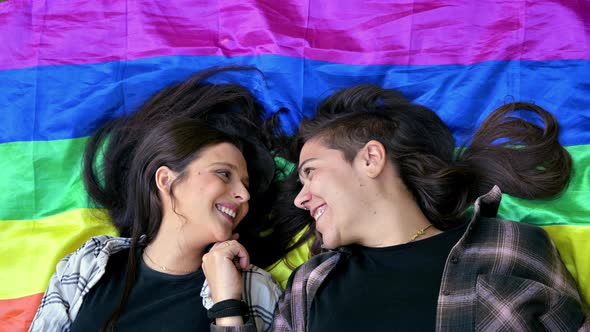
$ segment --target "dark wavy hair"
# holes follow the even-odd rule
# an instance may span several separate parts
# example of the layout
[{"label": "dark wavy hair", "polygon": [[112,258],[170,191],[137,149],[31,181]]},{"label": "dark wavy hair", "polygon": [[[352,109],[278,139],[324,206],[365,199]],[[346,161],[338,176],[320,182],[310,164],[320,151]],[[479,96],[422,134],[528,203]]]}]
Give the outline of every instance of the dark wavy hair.
[{"label": "dark wavy hair", "polygon": [[[125,217],[129,204],[125,190],[129,185],[129,172],[131,161],[139,144],[157,123],[176,117],[183,117],[202,120],[210,126],[237,138],[242,142],[244,155],[247,163],[251,182],[250,193],[255,204],[257,197],[266,195],[274,176],[274,161],[266,145],[268,140],[261,129],[263,124],[263,109],[249,91],[240,84],[211,84],[206,81],[210,77],[227,71],[240,70],[253,70],[253,68],[230,68],[212,69],[201,72],[178,84],[165,88],[156,94],[138,110],[128,116],[108,121],[96,130],[87,143],[83,161],[83,176],[86,189],[92,201],[107,209],[112,221],[122,236],[130,236],[133,221]],[[254,216],[256,212],[255,205],[248,216]]]},{"label": "dark wavy hair", "polygon": [[[565,189],[571,176],[572,163],[570,155],[558,142],[558,125],[556,120],[549,112],[534,104],[523,102],[513,102],[503,105],[492,112],[479,127],[470,141],[457,149],[451,131],[437,115],[427,107],[410,102],[400,93],[371,85],[359,85],[335,93],[322,102],[313,118],[302,120],[297,134],[292,140],[289,151],[282,150],[282,154],[295,162],[304,143],[311,139],[320,139],[325,146],[342,151],[346,160],[351,162],[362,147],[370,140],[377,140],[383,144],[389,158],[403,182],[413,195],[422,212],[436,228],[445,230],[462,223],[464,214],[477,197],[489,191],[494,185],[498,185],[504,193],[527,199],[552,197]],[[314,231],[314,223],[308,213],[293,206],[293,200],[301,188],[296,181],[297,174],[292,174],[285,182],[274,212],[276,229],[296,233],[309,226],[308,230],[299,242],[290,244],[294,247],[300,245],[309,239]],[[513,115],[517,110],[531,112],[542,119],[543,127]],[[317,240],[312,247],[312,254],[321,251]]]},{"label": "dark wavy hair", "polygon": [[222,68],[198,73],[185,81],[161,90],[149,100],[138,110],[130,115],[109,121],[102,125],[88,141],[83,160],[83,176],[86,189],[91,199],[96,205],[106,208],[112,221],[122,236],[131,238],[126,285],[118,306],[103,326],[102,330],[112,330],[125,305],[136,278],[138,264],[135,253],[141,235],[146,235],[142,246],[151,242],[159,229],[162,216],[162,206],[154,180],[155,170],[164,165],[181,174],[175,182],[182,181],[184,169],[205,147],[224,142],[231,143],[240,149],[246,161],[250,180],[250,211],[235,231],[240,233],[240,240],[251,254],[251,262],[264,267],[279,258],[276,253],[265,250],[259,233],[269,227],[268,216],[273,196],[272,187],[275,170],[274,160],[267,146],[268,140],[263,131],[263,110],[249,91],[239,84],[208,84],[206,79],[218,73],[230,70],[251,70],[251,68]]}]

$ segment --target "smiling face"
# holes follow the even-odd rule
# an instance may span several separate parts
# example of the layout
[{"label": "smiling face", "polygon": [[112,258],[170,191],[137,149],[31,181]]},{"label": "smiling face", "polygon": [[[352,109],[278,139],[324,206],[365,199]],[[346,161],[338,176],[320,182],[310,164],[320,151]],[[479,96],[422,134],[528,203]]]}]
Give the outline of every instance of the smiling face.
[{"label": "smiling face", "polygon": [[362,235],[361,225],[368,212],[369,205],[367,200],[369,196],[365,192],[366,185],[364,183],[362,170],[357,166],[358,160],[353,161],[352,164],[345,160],[342,151],[328,148],[321,144],[321,140],[313,139],[305,143],[300,153],[299,174],[303,187],[295,199],[294,203],[297,207],[308,210],[316,222],[316,228],[322,235],[323,244],[327,248],[333,248],[357,242]]},{"label": "smiling face", "polygon": [[187,241],[196,245],[207,244],[230,239],[233,231],[248,212],[249,207],[248,176],[246,162],[241,152],[234,145],[227,143],[222,143],[205,148],[200,154],[198,158],[194,160],[186,167],[184,176],[173,185],[174,203],[174,212],[186,219],[182,230]]}]

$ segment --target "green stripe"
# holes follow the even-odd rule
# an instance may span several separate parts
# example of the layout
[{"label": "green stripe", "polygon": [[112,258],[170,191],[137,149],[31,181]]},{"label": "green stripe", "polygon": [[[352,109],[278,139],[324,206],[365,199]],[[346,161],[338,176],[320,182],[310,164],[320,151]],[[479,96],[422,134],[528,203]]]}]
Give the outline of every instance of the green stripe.
[{"label": "green stripe", "polygon": [[3,171],[5,178],[0,183],[0,202],[3,202],[0,211],[0,220],[38,219],[78,208],[90,207],[81,179],[81,157],[88,138],[47,141],[19,142],[0,144],[0,167]]},{"label": "green stripe", "polygon": [[[0,202],[3,202],[0,211],[0,220],[22,220],[38,219],[74,209],[90,207],[80,176],[81,157],[87,138],[49,141],[19,142],[0,144],[0,166],[4,175],[4,180],[0,182]],[[505,196],[500,207],[500,217],[540,225],[568,224],[579,225],[590,225],[590,221],[587,217],[590,213],[590,175],[590,145],[567,146],[574,160],[574,174],[567,190],[558,199],[529,201]]]},{"label": "green stripe", "polygon": [[566,147],[572,156],[574,163],[573,175],[567,189],[554,199],[542,200],[527,200],[504,195],[500,207],[499,216],[506,219],[519,221],[531,224],[540,225],[590,225],[590,219],[587,218],[590,214],[590,187],[590,145],[580,145],[574,146]]}]

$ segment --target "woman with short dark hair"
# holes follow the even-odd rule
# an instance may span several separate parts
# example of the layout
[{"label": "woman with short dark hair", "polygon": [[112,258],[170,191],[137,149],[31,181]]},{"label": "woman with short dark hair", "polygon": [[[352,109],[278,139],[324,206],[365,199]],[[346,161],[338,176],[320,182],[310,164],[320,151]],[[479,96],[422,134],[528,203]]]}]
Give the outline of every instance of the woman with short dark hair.
[{"label": "woman with short dark hair", "polygon": [[[277,205],[278,227],[283,223],[298,223],[318,232],[318,241],[327,252],[313,257],[293,273],[276,313],[273,331],[381,331],[550,330],[569,331],[590,327],[575,282],[564,266],[554,245],[544,230],[536,226],[496,219],[502,191],[523,198],[546,198],[556,195],[567,186],[572,164],[570,156],[557,140],[558,126],[553,116],[538,106],[528,103],[509,103],[489,114],[467,146],[457,149],[450,130],[434,112],[423,106],[411,103],[396,92],[369,85],[362,85],[338,92],[324,100],[313,118],[302,120],[297,137],[298,169],[295,175],[301,184],[287,196],[304,215]],[[515,110],[527,110],[543,120],[544,128],[510,115]]]}]

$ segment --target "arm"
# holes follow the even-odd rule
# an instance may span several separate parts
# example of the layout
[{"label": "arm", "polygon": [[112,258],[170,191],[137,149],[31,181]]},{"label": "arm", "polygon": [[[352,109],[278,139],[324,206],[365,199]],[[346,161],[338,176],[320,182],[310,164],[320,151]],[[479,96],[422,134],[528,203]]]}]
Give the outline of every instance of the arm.
[{"label": "arm", "polygon": [[[215,304],[222,301],[232,299],[241,301],[243,290],[241,270],[249,270],[249,257],[245,248],[235,240],[231,240],[215,244],[208,253],[203,256],[202,265],[211,293],[212,302]],[[211,332],[232,331],[249,331],[256,332],[256,327],[252,320],[249,321],[245,324],[242,316],[237,315],[217,318],[211,326]]]}]

